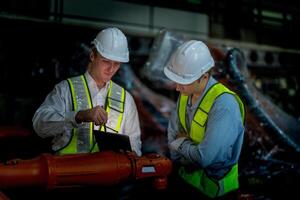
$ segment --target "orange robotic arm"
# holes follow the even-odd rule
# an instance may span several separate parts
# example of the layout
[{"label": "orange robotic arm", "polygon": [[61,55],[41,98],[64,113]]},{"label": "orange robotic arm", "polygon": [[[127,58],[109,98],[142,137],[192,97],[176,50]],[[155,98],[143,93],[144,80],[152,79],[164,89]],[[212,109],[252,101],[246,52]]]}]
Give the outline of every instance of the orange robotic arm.
[{"label": "orange robotic arm", "polygon": [[81,185],[83,186],[94,185],[104,186],[113,185],[127,180],[149,178],[153,178],[154,182],[154,186],[158,189],[164,189],[167,185],[167,177],[170,173],[172,168],[172,164],[170,160],[157,154],[150,154],[142,157],[138,157],[131,153],[120,153],[108,151],[89,154],[83,154],[56,156],[48,154],[42,154],[37,158],[30,160],[12,160],[4,164],[0,164],[0,188],[24,187],[28,186],[33,187],[46,187],[49,189],[62,186],[76,186]]}]

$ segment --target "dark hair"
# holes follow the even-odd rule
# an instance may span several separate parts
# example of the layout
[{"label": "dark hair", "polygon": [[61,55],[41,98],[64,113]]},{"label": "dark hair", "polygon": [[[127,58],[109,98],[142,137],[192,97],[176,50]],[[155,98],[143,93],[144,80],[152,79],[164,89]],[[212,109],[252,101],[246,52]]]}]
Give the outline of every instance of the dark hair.
[{"label": "dark hair", "polygon": [[94,45],[91,47],[91,53],[97,54],[98,52],[98,51]]},{"label": "dark hair", "polygon": [[206,73],[210,74],[208,75],[211,76],[214,70],[214,67],[210,68]]}]

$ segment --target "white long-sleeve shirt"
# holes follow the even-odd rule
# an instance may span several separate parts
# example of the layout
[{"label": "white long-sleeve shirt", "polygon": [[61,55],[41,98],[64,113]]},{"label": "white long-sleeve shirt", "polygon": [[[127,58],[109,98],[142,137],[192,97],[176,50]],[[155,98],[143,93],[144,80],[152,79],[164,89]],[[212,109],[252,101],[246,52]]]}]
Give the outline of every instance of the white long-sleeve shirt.
[{"label": "white long-sleeve shirt", "polygon": [[[35,113],[33,119],[33,128],[39,136],[44,138],[49,137],[54,137],[52,149],[55,151],[65,146],[69,141],[71,137],[71,130],[78,126],[75,120],[75,117],[78,111],[72,111],[72,101],[69,86],[66,80],[64,80],[57,84],[53,90],[48,94],[45,100]],[[141,155],[141,143],[140,136],[141,134],[137,109],[133,98],[130,93],[126,91],[125,105],[122,123],[121,122],[120,134],[124,134],[129,136],[132,149],[139,155]],[[99,89],[96,83],[87,71],[85,75],[91,95],[93,106],[99,105],[104,107],[110,83],[108,81],[103,88]],[[99,131],[99,126],[94,125],[94,129]]]}]

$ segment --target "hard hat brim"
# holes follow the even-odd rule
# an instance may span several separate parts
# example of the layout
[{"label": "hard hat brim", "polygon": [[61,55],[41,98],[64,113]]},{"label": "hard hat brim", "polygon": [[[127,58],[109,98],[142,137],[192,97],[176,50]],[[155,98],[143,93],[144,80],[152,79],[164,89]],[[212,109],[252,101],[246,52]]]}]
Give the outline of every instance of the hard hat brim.
[{"label": "hard hat brim", "polygon": [[191,79],[188,80],[181,77],[176,74],[168,69],[168,67],[164,67],[164,73],[170,80],[179,84],[186,85],[190,84],[197,80],[199,78],[201,77],[196,76]]},{"label": "hard hat brim", "polygon": [[119,57],[108,54],[104,52],[100,49],[99,48],[96,41],[95,40],[90,43],[93,44],[96,48],[98,53],[105,58],[110,60],[118,62],[125,63],[129,62],[129,57],[128,53],[125,57]]},{"label": "hard hat brim", "polygon": [[[184,78],[184,77],[178,75],[169,69],[170,67],[172,70],[172,66],[169,66],[164,67],[164,74],[171,80],[175,82],[183,85],[187,85],[192,83],[198,79],[205,73],[211,69],[215,64],[213,59],[211,59],[209,63],[208,63],[198,72],[192,76],[188,78]],[[168,64],[170,65],[170,63]]]},{"label": "hard hat brim", "polygon": [[100,52],[97,48],[98,53],[100,53],[104,58],[114,61],[118,62],[125,63],[129,62],[129,58],[128,57],[124,58],[114,56],[110,55],[109,55],[103,52],[101,54]]}]

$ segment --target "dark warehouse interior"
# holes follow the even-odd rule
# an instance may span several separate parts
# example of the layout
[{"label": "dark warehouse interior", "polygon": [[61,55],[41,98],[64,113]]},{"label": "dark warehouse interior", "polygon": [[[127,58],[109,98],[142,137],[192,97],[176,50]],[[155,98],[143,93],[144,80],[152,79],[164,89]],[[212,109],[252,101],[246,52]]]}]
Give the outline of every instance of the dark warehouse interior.
[{"label": "dark warehouse interior", "polygon": [[[36,111],[56,84],[68,78],[84,74],[90,60],[91,42],[100,30],[111,26],[119,27],[127,36],[130,62],[122,65],[112,80],[123,86],[133,97],[138,110],[141,129],[142,155],[155,154],[170,158],[167,132],[170,113],[175,107],[178,93],[163,74],[163,68],[174,49],[188,39],[203,40],[209,48],[216,65],[212,73],[214,78],[230,88],[240,96],[245,106],[245,130],[243,144],[239,162],[239,183],[238,200],[249,200],[300,199],[297,184],[300,174],[300,70],[298,61],[300,54],[300,5],[298,1],[284,0],[150,0],[107,0],[103,1],[91,0],[82,1],[76,0],[9,0],[0,2],[0,178],[1,167],[18,165],[19,160],[45,159],[56,160],[43,155],[53,154],[51,147],[51,138],[41,138],[35,133],[32,120]],[[180,199],[185,197],[174,196],[172,189],[156,190],[147,178],[130,179],[137,174],[130,176],[129,184],[136,186],[129,197],[119,198],[118,190],[122,185],[121,179],[110,186],[99,186],[91,184],[83,187],[71,186],[49,189],[49,185],[36,187],[21,187],[15,182],[18,187],[4,187],[0,179],[0,200],[29,198],[34,199],[94,198],[94,195],[111,195],[110,199],[159,199]],[[130,161],[139,163],[140,159],[133,156]],[[151,161],[163,159],[159,157],[150,157]],[[170,177],[169,182],[176,181]],[[163,103],[167,112],[163,111]]]}]

